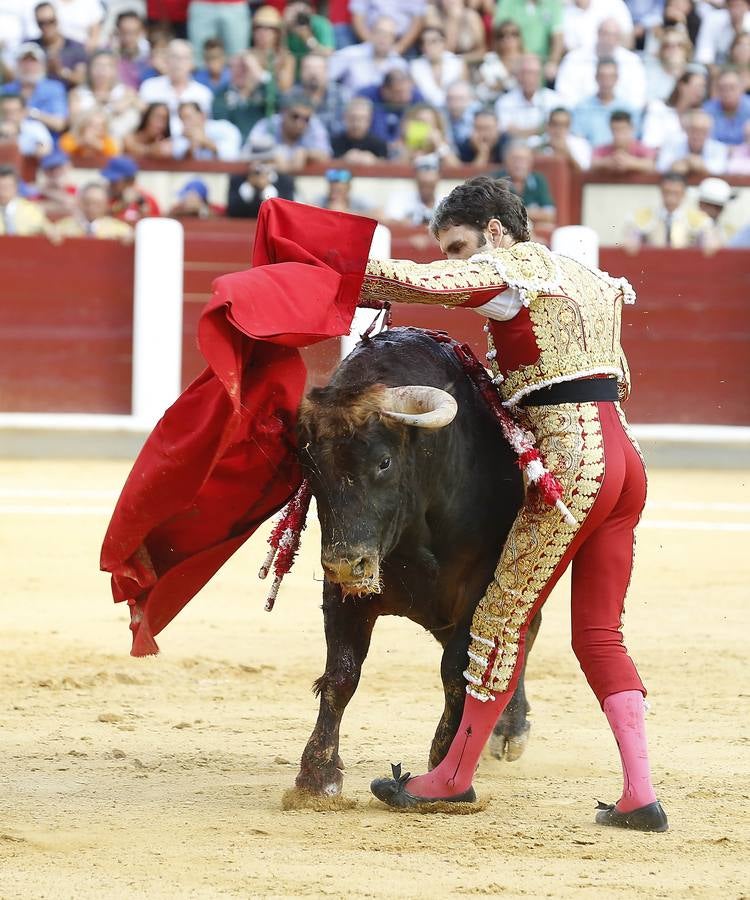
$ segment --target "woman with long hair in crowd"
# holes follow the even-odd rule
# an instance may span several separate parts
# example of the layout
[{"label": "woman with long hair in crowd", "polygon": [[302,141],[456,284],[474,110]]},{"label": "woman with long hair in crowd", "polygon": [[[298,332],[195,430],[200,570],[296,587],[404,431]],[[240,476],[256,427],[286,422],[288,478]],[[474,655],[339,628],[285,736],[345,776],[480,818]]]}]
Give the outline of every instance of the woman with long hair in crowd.
[{"label": "woman with long hair in crowd", "polygon": [[425,10],[425,28],[435,26],[443,30],[445,41],[445,49],[457,55],[470,67],[477,65],[482,60],[487,49],[487,31],[482,15],[486,14],[489,22],[494,4],[489,0],[478,0],[478,6],[464,0],[432,0]]},{"label": "woman with long hair in crowd", "polygon": [[118,155],[119,149],[118,141],[112,136],[109,130],[109,123],[106,111],[98,106],[81,113],[73,119],[71,129],[60,137],[59,148],[70,157],[72,161],[80,163],[91,160],[97,165],[100,161],[98,157],[110,158]]},{"label": "woman with long hair in crowd", "polygon": [[130,156],[163,159],[172,157],[173,149],[170,126],[170,114],[168,106],[164,103],[152,103],[145,110],[135,131],[124,138],[123,145],[124,153]]},{"label": "woman with long hair in crowd", "polygon": [[423,29],[420,39],[422,54],[410,62],[410,70],[416,86],[428,103],[441,107],[445,105],[447,87],[456,82],[466,80],[468,76],[466,64],[460,57],[446,49],[445,32],[437,26],[428,25]]},{"label": "woman with long hair in crowd", "polygon": [[679,77],[671,94],[666,100],[652,100],[647,104],[642,124],[642,142],[648,147],[659,148],[665,143],[679,136],[683,130],[681,120],[686,111],[700,107],[707,97],[708,80],[705,68],[695,64],[689,64],[684,73]]},{"label": "woman with long hair in crowd", "polygon": [[662,30],[656,54],[644,56],[644,65],[646,73],[647,93],[647,100],[666,100],[673,91],[678,78],[684,73],[688,64],[692,58],[693,47],[683,27],[670,27]]},{"label": "woman with long hair in crowd", "polygon": [[71,121],[84,112],[98,107],[106,111],[109,121],[109,130],[115,138],[121,139],[135,128],[139,120],[140,106],[137,93],[119,80],[115,55],[110,50],[99,50],[89,58],[86,83],[75,88],[69,93],[69,109]]},{"label": "woman with long hair in crowd", "polygon": [[476,72],[476,89],[478,98],[485,104],[494,103],[500,95],[515,87],[517,83],[514,72],[524,52],[524,47],[520,27],[513,20],[507,19],[498,23],[493,29],[493,49],[486,54]]}]

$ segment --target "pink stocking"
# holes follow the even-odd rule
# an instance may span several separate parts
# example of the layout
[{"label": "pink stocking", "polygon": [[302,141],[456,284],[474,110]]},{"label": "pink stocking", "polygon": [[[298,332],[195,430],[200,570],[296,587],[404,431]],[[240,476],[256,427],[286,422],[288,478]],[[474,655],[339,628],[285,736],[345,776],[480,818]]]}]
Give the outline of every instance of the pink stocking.
[{"label": "pink stocking", "polygon": [[608,695],[603,704],[603,709],[616,740],[621,758],[624,782],[622,795],[615,806],[618,811],[625,813],[649,804],[655,801],[656,797],[651,780],[644,717],[643,697],[640,691],[630,690]]}]

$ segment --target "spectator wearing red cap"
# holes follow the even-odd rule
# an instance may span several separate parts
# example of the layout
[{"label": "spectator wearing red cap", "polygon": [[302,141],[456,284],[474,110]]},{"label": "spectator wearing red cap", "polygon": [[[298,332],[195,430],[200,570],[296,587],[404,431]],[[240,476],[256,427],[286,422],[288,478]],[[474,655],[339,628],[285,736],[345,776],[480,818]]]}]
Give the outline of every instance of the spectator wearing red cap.
[{"label": "spectator wearing red cap", "polygon": [[110,202],[110,213],[115,217],[133,225],[142,218],[150,216],[158,216],[160,212],[158,204],[153,196],[148,193],[136,184],[136,176],[139,170],[137,164],[132,158],[125,156],[118,156],[110,160],[105,168],[100,173],[107,182]]}]

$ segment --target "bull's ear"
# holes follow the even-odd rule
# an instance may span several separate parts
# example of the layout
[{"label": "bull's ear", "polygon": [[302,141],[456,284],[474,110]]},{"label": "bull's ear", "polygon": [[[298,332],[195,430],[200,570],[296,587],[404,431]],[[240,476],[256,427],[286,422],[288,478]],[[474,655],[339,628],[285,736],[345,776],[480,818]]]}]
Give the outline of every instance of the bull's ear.
[{"label": "bull's ear", "polygon": [[416,427],[434,429],[445,427],[452,422],[456,415],[458,408],[455,398],[446,391],[434,387],[409,385],[389,388],[383,390],[381,411],[384,416],[399,422]]}]

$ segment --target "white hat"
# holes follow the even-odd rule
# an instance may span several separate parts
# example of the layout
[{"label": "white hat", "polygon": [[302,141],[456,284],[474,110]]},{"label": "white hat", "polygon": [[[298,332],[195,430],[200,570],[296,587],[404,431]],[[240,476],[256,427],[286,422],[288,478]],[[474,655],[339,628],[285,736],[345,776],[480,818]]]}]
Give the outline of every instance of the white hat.
[{"label": "white hat", "polygon": [[16,51],[15,58],[18,61],[28,56],[34,56],[38,61],[43,62],[46,60],[46,54],[43,48],[38,44],[32,41],[28,41],[21,44]]},{"label": "white hat", "polygon": [[734,197],[734,193],[730,185],[723,179],[716,177],[710,177],[703,180],[700,184],[698,190],[698,201],[714,205],[723,207]]}]

